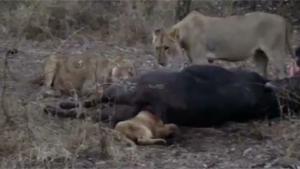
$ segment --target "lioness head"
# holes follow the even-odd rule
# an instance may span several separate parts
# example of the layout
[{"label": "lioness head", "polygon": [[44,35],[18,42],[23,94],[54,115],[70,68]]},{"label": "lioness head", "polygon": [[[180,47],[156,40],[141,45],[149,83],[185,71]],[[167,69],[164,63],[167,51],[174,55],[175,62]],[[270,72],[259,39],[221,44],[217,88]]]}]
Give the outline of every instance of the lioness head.
[{"label": "lioness head", "polygon": [[157,60],[160,65],[165,66],[167,63],[167,58],[172,57],[181,56],[183,55],[182,50],[180,46],[179,39],[179,33],[178,29],[175,29],[170,32],[165,32],[164,30],[160,29],[156,29],[153,33],[152,35],[153,39],[152,38],[152,43],[155,49],[155,53]]}]

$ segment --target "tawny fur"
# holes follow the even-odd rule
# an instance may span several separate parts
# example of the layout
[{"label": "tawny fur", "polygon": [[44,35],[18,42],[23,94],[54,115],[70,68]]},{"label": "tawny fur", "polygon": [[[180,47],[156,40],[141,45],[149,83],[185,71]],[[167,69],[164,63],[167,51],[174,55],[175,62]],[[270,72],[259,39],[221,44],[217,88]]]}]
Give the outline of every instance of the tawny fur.
[{"label": "tawny fur", "polygon": [[[278,15],[260,12],[254,12],[243,15],[239,15],[224,17],[216,17],[206,16],[196,11],[193,11],[184,18],[184,19],[177,23],[167,30],[162,29],[158,29],[153,32],[153,43],[158,61],[162,65],[167,64],[167,58],[177,56],[182,56],[184,50],[191,63],[196,64],[200,64],[207,63],[208,60],[212,62],[215,60],[219,60],[235,62],[238,61],[244,61],[251,57],[254,61],[258,72],[267,77],[267,67],[269,64],[274,66],[279,71],[278,76],[281,77],[285,76],[285,64],[282,59],[294,54],[291,48],[291,35],[292,37],[291,25],[282,17]],[[259,51],[263,51],[264,55]]]},{"label": "tawny fur", "polygon": [[151,112],[145,111],[141,111],[140,113],[133,118],[128,120],[122,121],[116,124],[115,129],[124,135],[131,140],[138,144],[142,145],[161,144],[165,144],[166,142],[165,138],[176,133],[178,130],[177,126],[174,124],[163,124],[163,123],[158,117],[154,116]]},{"label": "tawny fur", "polygon": [[68,55],[53,55],[48,58],[45,64],[44,71],[43,75],[33,80],[33,83],[43,84],[47,89],[51,89],[55,91],[58,91],[64,94],[70,95],[74,92],[80,95],[90,95],[96,93],[101,94],[104,87],[108,87],[112,83],[121,80],[127,79],[135,75],[136,73],[134,65],[131,61],[126,59],[122,57],[117,57],[113,59],[109,59],[93,55],[84,54]]}]

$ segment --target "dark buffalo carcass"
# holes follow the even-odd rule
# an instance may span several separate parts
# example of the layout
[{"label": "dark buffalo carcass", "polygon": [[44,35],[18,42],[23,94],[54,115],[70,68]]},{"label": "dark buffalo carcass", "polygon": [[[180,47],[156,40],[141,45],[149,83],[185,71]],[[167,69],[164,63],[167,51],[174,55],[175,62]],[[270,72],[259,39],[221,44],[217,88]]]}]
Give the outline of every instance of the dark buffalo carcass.
[{"label": "dark buffalo carcass", "polygon": [[270,88],[271,89],[275,92],[279,102],[281,106],[281,112],[285,115],[295,115],[299,114],[300,108],[300,78],[299,76],[295,76],[293,77],[285,78],[281,79],[273,80],[267,83],[266,82],[266,87]]},{"label": "dark buffalo carcass", "polygon": [[223,124],[224,122],[233,121],[241,122],[253,119],[273,118],[280,115],[278,103],[273,91],[269,89],[265,85],[268,81],[256,73],[240,70],[231,71],[217,66],[206,66],[194,65],[177,72],[171,72],[155,71],[146,73],[130,81],[123,85],[113,85],[104,92],[104,96],[84,103],[84,107],[89,107],[102,102],[109,102],[117,104],[127,104],[135,107],[135,111],[130,114],[134,115],[141,110],[148,110],[156,114],[163,119],[164,122],[173,123],[185,126],[213,126]]}]

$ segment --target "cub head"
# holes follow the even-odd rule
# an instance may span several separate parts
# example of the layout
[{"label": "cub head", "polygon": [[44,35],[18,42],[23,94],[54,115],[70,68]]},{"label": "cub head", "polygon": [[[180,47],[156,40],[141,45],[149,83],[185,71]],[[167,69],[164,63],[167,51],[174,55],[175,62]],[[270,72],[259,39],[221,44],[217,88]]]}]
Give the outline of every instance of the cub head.
[{"label": "cub head", "polygon": [[168,32],[166,32],[162,29],[156,29],[152,34],[152,46],[153,44],[155,50],[155,54],[158,64],[165,66],[167,65],[167,59],[171,57],[177,57],[177,56],[181,57],[183,54],[182,48],[181,48],[179,40],[179,33],[178,29],[173,29],[172,31]]},{"label": "cub head", "polygon": [[165,124],[165,127],[168,129],[169,133],[168,137],[171,137],[176,135],[180,133],[180,131],[177,125],[172,123],[168,123],[170,124]]},{"label": "cub head", "polygon": [[122,58],[118,58],[113,65],[114,65],[111,70],[111,81],[114,82],[119,81],[126,80],[136,75],[136,70],[134,64],[129,60],[124,59]]}]

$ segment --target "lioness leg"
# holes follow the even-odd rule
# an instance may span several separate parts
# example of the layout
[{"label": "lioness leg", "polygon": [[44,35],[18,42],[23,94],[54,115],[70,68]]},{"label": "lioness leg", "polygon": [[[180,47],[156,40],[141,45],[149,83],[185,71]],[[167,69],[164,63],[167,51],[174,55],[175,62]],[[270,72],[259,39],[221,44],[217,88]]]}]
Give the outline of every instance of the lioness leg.
[{"label": "lioness leg", "polygon": [[259,73],[263,76],[266,77],[268,76],[267,70],[268,62],[268,58],[265,52],[259,49],[255,52],[254,56],[254,60],[258,73]]},{"label": "lioness leg", "polygon": [[58,56],[54,55],[51,55],[46,62],[44,70],[44,75],[43,73],[44,79],[44,85],[42,89],[42,92],[45,98],[46,97],[50,96],[53,97],[57,97],[61,95],[61,92],[59,91],[57,91],[51,88],[54,82],[54,80],[57,75],[59,64]]},{"label": "lioness leg", "polygon": [[[264,67],[264,71],[267,72],[268,66],[268,65],[272,65],[272,68],[276,71],[272,71],[276,77],[277,78],[284,78],[287,74],[286,66],[283,59],[284,58],[288,55],[283,51],[279,49],[278,50],[274,49],[275,50],[270,50],[267,48],[265,48],[263,53],[265,58],[263,58],[260,60],[257,61],[260,62],[261,66],[259,67]],[[273,77],[271,78],[276,78],[274,77]],[[265,77],[267,77],[266,75]]]},{"label": "lioness leg", "polygon": [[[81,92],[82,95],[86,96],[90,96],[94,94],[98,94],[97,95],[101,92],[97,90],[97,84],[96,82],[91,80],[86,80],[88,81],[84,82]],[[101,94],[102,96],[102,93]]]},{"label": "lioness leg", "polygon": [[57,72],[58,66],[58,57],[55,55],[51,55],[53,56],[50,56],[48,60],[46,62],[44,71],[45,75],[44,73],[45,79],[45,86],[49,88],[50,88],[53,82],[55,76]]},{"label": "lioness leg", "polygon": [[157,138],[156,139],[150,138],[138,138],[137,141],[138,144],[142,145],[146,145],[159,144],[165,144],[167,143],[165,139]]},{"label": "lioness leg", "polygon": [[185,48],[186,55],[188,59],[188,64],[192,64],[193,62],[192,54],[191,50],[187,48],[186,50]]},{"label": "lioness leg", "polygon": [[277,51],[273,52],[271,56],[272,56],[271,60],[270,61],[270,65],[274,65],[275,68],[276,78],[282,78],[286,77],[288,73],[287,72],[287,68],[285,63],[283,59],[284,57],[285,59],[288,55],[284,52],[280,51]]},{"label": "lioness leg", "polygon": [[206,49],[204,48],[200,45],[199,45],[197,46],[196,46],[188,51],[187,53],[189,60],[192,64],[202,64],[206,63],[206,58],[207,60],[205,53],[206,53]]}]

